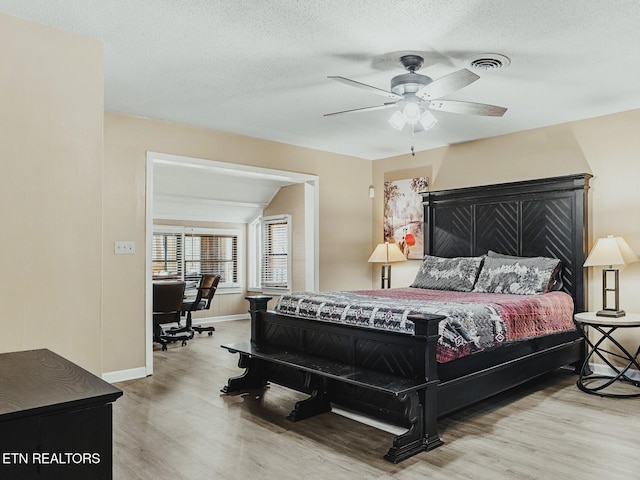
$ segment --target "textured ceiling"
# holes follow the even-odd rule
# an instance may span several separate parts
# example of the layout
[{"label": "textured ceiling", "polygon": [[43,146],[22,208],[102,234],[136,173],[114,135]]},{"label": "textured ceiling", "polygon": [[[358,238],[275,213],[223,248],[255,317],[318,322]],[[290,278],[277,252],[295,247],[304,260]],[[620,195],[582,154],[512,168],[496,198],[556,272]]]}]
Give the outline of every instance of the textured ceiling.
[{"label": "textured ceiling", "polygon": [[[105,68],[105,98],[106,110],[156,118],[370,159],[408,153],[412,143],[417,151],[640,107],[640,63],[638,59],[640,3],[635,0],[504,1],[450,0],[328,0],[315,2],[294,0],[0,0],[0,11],[95,38],[104,42]],[[328,79],[329,75],[342,76],[388,90],[390,77],[404,72],[397,61],[405,52],[423,54],[426,64],[420,72],[435,79],[466,66],[468,57],[481,53],[500,53],[512,59],[509,68],[479,73],[482,79],[444,98],[487,103],[509,107],[503,118],[481,117],[435,112],[439,122],[433,129],[417,135],[396,131],[386,123],[392,111],[386,110],[323,118],[324,113],[381,104],[387,99]]]}]

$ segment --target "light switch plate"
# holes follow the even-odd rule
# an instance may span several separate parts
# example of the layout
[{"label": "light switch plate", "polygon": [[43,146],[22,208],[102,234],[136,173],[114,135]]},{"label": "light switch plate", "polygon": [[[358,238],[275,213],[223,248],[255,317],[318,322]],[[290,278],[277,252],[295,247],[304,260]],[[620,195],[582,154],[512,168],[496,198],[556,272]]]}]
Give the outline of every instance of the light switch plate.
[{"label": "light switch plate", "polygon": [[135,241],[115,241],[115,254],[135,254]]}]

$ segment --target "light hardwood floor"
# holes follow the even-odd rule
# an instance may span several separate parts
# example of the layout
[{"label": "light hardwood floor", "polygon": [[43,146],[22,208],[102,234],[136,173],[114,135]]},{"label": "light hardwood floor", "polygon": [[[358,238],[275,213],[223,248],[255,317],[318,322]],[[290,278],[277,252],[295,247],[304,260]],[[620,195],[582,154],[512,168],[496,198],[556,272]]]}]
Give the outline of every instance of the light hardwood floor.
[{"label": "light hardwood floor", "polygon": [[284,418],[301,394],[274,385],[263,392],[234,396],[222,395],[219,390],[230,376],[238,376],[237,357],[220,348],[220,344],[248,339],[249,321],[217,323],[214,336],[198,335],[185,348],[175,343],[166,352],[154,351],[154,376],[117,384],[125,393],[114,405],[114,480],[156,480],[263,479],[457,479],[581,479],[640,479],[640,399],[606,399],[580,392],[575,385],[576,375],[566,371],[555,372],[522,387],[441,419],[438,427],[444,445],[436,450],[422,453],[394,466],[381,458],[391,445],[392,434],[332,413],[293,423]]}]

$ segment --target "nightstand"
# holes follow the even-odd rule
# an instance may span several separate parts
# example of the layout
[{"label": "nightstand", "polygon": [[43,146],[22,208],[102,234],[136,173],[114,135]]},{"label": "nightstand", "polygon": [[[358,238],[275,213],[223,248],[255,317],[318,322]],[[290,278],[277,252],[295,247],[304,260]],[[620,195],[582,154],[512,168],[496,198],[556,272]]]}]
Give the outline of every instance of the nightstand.
[{"label": "nightstand", "polygon": [[[635,354],[631,354],[619,341],[614,338],[614,334],[618,329],[635,328],[640,327],[640,314],[630,314],[617,318],[597,316],[594,311],[574,314],[574,322],[584,337],[587,345],[587,353],[580,371],[577,385],[580,390],[587,393],[594,394],[604,397],[621,398],[640,397],[640,392],[634,393],[616,393],[604,391],[618,381],[640,388],[640,381],[631,379],[627,374],[633,366],[640,373],[640,364],[637,358],[640,353],[640,342]],[[611,371],[611,375],[594,374],[589,367],[589,361],[594,357],[600,359]],[[611,357],[623,360],[624,366],[616,365],[611,361]],[[600,335],[593,340],[589,338],[589,330],[596,332]],[[607,341],[616,347],[617,351],[608,350],[605,345]]]}]

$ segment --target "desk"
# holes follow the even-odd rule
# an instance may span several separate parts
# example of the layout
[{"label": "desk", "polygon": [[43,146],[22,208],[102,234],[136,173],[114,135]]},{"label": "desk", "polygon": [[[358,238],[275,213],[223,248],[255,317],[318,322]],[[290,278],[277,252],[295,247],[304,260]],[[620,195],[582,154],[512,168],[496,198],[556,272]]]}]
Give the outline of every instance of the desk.
[{"label": "desk", "polygon": [[[577,385],[580,390],[587,393],[594,394],[604,397],[625,398],[640,397],[640,392],[632,393],[613,393],[604,391],[617,381],[624,382],[640,388],[640,381],[633,380],[626,374],[633,367],[640,372],[640,365],[637,358],[640,353],[640,339],[638,348],[633,355],[619,341],[614,338],[614,332],[620,329],[640,327],[640,314],[627,314],[626,316],[617,318],[597,316],[594,312],[576,313],[574,320],[576,325],[584,337],[588,347],[588,351],[580,371]],[[589,367],[589,362],[594,356],[600,359],[614,372],[610,375],[602,375],[594,374]],[[610,342],[620,350],[615,352],[606,349],[603,344],[606,340]],[[623,360],[624,366],[616,366],[605,354]],[[594,341],[589,338],[589,328],[600,334],[600,338]]]},{"label": "desk", "polygon": [[0,478],[28,480],[41,478],[67,480],[93,479],[112,480],[112,403],[122,395],[122,391],[60,356],[46,349],[35,350],[0,354]]}]

